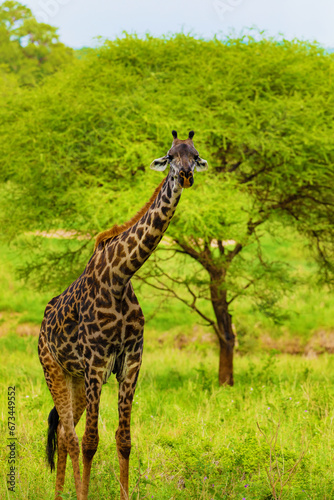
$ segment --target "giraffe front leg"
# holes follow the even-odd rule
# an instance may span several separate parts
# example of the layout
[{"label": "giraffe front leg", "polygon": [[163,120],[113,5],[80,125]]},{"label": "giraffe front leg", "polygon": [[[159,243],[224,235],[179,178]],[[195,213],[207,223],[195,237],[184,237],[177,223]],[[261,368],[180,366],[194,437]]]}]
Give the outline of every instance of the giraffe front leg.
[{"label": "giraffe front leg", "polygon": [[121,500],[129,500],[129,460],[131,449],[131,434],[130,430],[131,420],[131,412],[133,399],[137,380],[141,363],[141,353],[128,365],[127,374],[124,380],[120,381],[119,386],[118,408],[119,416],[119,426],[115,435],[120,471],[120,487],[121,491],[120,496]]},{"label": "giraffe front leg", "polygon": [[85,430],[82,441],[83,469],[82,484],[82,491],[80,500],[87,500],[89,485],[90,475],[93,458],[97,450],[99,440],[98,427],[98,418],[100,398],[102,386],[102,374],[100,378],[94,374],[94,376],[89,372],[86,377],[86,423]]}]

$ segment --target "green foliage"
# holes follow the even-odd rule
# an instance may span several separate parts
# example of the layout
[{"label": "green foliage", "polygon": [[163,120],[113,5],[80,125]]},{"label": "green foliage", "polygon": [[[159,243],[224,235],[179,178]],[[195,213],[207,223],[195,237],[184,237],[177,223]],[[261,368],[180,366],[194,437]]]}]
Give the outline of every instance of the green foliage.
[{"label": "green foliage", "polygon": [[[34,271],[33,278],[58,292],[82,271],[93,248],[89,240],[98,232],[128,219],[145,203],[160,180],[148,167],[152,160],[165,154],[170,144],[172,129],[177,129],[181,138],[191,129],[196,130],[195,143],[201,156],[209,161],[209,171],[196,174],[194,187],[184,192],[178,209],[168,231],[171,241],[178,238],[201,253],[205,244],[230,241],[223,254],[210,246],[210,257],[215,267],[225,274],[219,286],[222,294],[226,293],[230,306],[248,295],[269,316],[273,316],[273,307],[285,291],[292,290],[299,276],[263,250],[264,236],[270,234],[274,240],[288,226],[302,233],[301,245],[308,241],[315,250],[330,281],[333,244],[333,119],[334,111],[333,58],[315,44],[305,42],[267,39],[258,41],[250,37],[203,40],[181,34],[159,39],[148,36],[144,40],[129,35],[91,51],[35,88],[18,90],[7,84],[3,106],[0,110],[0,197],[1,201],[0,220],[3,241],[29,246],[25,272]],[[55,248],[44,248],[36,231],[73,230],[84,239]],[[208,298],[209,275],[195,263],[187,276],[181,275],[201,300]],[[282,313],[274,317],[282,322]]]},{"label": "green foliage", "polygon": [[33,85],[44,76],[52,74],[60,68],[73,61],[73,51],[60,42],[57,33],[57,28],[51,26],[47,24],[37,22],[29,8],[18,2],[10,0],[6,0],[0,4],[0,81],[7,78],[8,73],[15,73],[20,84],[27,85]]}]

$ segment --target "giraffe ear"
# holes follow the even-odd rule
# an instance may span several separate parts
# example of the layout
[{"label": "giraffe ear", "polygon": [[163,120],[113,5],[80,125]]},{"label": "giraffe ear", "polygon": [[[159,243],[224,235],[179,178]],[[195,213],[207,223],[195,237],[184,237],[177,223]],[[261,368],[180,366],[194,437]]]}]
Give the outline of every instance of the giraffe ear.
[{"label": "giraffe ear", "polygon": [[156,159],[151,163],[150,168],[157,171],[161,171],[165,170],[168,164],[168,160],[167,156],[164,156],[164,157],[157,159]]},{"label": "giraffe ear", "polygon": [[204,171],[208,169],[208,164],[206,160],[199,158],[196,161],[196,165],[195,167],[198,172]]}]

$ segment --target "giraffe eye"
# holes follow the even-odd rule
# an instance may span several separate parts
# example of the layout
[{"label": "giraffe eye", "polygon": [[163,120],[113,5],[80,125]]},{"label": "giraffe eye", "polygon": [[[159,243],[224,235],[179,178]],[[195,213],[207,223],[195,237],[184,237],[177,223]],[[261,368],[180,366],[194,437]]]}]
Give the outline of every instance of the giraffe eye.
[{"label": "giraffe eye", "polygon": [[173,156],[171,155],[167,155],[167,159],[168,161],[172,161],[173,160]]},{"label": "giraffe eye", "polygon": [[195,162],[196,161],[199,159],[199,155],[196,155],[194,158]]}]

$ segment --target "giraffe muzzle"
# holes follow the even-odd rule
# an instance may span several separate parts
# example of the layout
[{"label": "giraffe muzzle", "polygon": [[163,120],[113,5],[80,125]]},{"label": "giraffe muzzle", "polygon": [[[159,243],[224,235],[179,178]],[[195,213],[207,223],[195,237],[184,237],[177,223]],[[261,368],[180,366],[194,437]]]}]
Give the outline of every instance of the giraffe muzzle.
[{"label": "giraffe muzzle", "polygon": [[179,173],[179,184],[180,184],[182,188],[188,188],[192,186],[194,182],[193,174],[192,171],[185,171],[181,170]]}]

